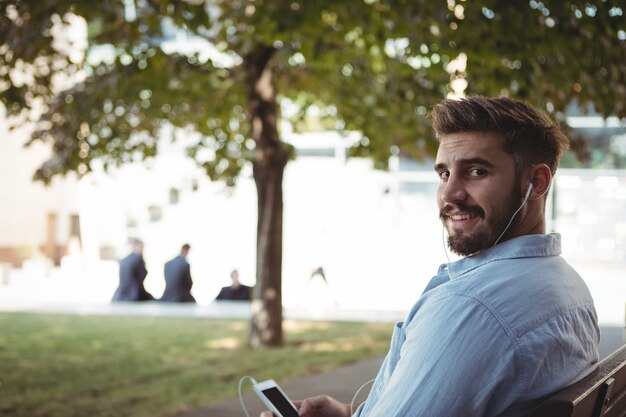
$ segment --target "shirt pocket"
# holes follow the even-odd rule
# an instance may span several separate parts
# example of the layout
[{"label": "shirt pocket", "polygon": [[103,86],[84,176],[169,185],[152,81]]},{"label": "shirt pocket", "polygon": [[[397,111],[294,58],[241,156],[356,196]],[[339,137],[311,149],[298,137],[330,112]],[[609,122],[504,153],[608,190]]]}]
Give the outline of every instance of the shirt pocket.
[{"label": "shirt pocket", "polygon": [[354,414],[354,417],[367,416],[376,405],[388,382],[400,358],[401,348],[406,338],[403,326],[404,322],[397,322],[394,327],[389,350],[381,367],[371,390],[365,403],[358,408],[358,412]]},{"label": "shirt pocket", "polygon": [[387,365],[383,371],[384,371],[381,387],[385,385],[390,378],[394,371],[400,359],[402,346],[406,339],[406,335],[405,331],[403,327],[404,323],[402,322],[397,322],[394,327],[389,351],[387,359]]}]

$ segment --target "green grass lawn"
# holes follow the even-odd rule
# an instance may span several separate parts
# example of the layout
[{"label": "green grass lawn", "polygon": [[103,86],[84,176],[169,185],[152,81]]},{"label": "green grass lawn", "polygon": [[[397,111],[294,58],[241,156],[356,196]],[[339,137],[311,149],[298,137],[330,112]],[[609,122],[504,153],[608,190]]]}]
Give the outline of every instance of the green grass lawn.
[{"label": "green grass lawn", "polygon": [[284,321],[286,347],[270,349],[251,349],[246,346],[249,325],[247,321],[186,318],[117,317],[0,313],[0,416],[25,417],[67,417],[142,416],[165,417],[237,395],[237,385],[241,376],[249,375],[258,380],[272,378],[283,383],[293,378],[330,369],[348,363],[382,354],[388,346],[393,325],[376,323],[345,323]]}]

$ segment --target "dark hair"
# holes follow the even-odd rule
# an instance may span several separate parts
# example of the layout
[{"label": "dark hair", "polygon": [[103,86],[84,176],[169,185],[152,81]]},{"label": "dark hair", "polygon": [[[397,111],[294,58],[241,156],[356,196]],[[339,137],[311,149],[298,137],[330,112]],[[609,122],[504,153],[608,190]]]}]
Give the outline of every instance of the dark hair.
[{"label": "dark hair", "polygon": [[190,249],[190,245],[186,243],[182,245],[181,250],[182,251],[188,251]]},{"label": "dark hair", "polygon": [[478,96],[474,96],[458,100],[445,99],[434,107],[431,113],[432,126],[438,139],[443,135],[462,132],[476,132],[495,133],[501,136],[504,150],[514,158],[516,164],[515,168],[517,175],[521,175],[524,169],[538,163],[546,163],[554,176],[556,171],[561,152],[569,147],[569,140],[556,123],[530,105],[504,97],[490,98]]}]

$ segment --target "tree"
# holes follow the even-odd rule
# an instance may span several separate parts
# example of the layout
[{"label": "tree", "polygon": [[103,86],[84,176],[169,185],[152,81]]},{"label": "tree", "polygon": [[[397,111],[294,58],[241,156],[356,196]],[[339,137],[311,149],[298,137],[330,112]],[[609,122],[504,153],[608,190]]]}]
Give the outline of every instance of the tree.
[{"label": "tree", "polygon": [[[35,178],[48,183],[56,175],[74,172],[87,175],[96,159],[106,168],[156,155],[160,128],[165,124],[193,129],[200,134],[187,153],[212,177],[233,186],[242,166],[251,161],[258,193],[257,268],[253,322],[250,341],[252,345],[280,345],[282,341],[281,273],[282,253],[282,176],[292,152],[279,133],[280,104],[288,100],[300,107],[300,118],[313,104],[321,109],[336,130],[358,130],[364,135],[352,153],[373,158],[378,167],[384,168],[392,151],[418,158],[433,154],[437,146],[424,117],[431,106],[447,95],[456,79],[468,82],[467,92],[494,95],[502,94],[529,100],[547,109],[555,118],[563,119],[565,107],[574,101],[585,108],[592,103],[601,114],[626,117],[626,56],[623,8],[609,1],[555,1],[520,3],[490,1],[377,0],[315,1],[293,0],[124,0],[35,2],[17,0],[0,2],[0,99],[16,123],[33,122],[37,127],[30,141],[49,141],[55,153],[35,174]],[[84,19],[89,30],[83,54],[70,47],[62,29],[76,19]],[[168,31],[177,30],[205,43],[205,48],[189,52],[166,50]],[[467,58],[467,67],[450,65],[458,56]]]}]

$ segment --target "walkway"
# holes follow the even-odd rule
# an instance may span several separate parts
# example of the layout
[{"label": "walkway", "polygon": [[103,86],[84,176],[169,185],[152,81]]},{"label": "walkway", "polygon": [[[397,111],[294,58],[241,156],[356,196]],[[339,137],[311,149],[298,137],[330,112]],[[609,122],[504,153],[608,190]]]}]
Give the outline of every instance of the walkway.
[{"label": "walkway", "polygon": [[[83,303],[71,302],[58,302],[4,298],[0,291],[0,311],[11,312],[23,312],[49,314],[70,314],[120,316],[182,317],[240,319],[248,319],[252,316],[250,303],[233,301],[215,301],[207,305],[191,303],[165,303],[157,301],[141,302],[120,302],[116,303],[90,302]],[[325,321],[372,322],[392,323],[404,319],[405,311],[341,309],[337,307],[320,309],[310,308],[283,308],[284,319]]]},{"label": "walkway", "polygon": [[[277,381],[291,399],[300,399],[321,394],[328,394],[345,403],[349,403],[362,385],[375,377],[383,358],[376,358],[352,364],[329,372],[314,375],[287,383]],[[180,414],[174,417],[232,417],[245,415],[238,397],[234,395],[232,399],[206,406],[191,412]],[[261,411],[266,409],[260,399],[252,392],[250,382],[246,381],[243,389],[246,393],[242,399],[251,417],[259,415]],[[372,384],[367,384],[359,393],[355,401],[357,404],[365,400]],[[232,390],[236,392],[236,387]]]}]

